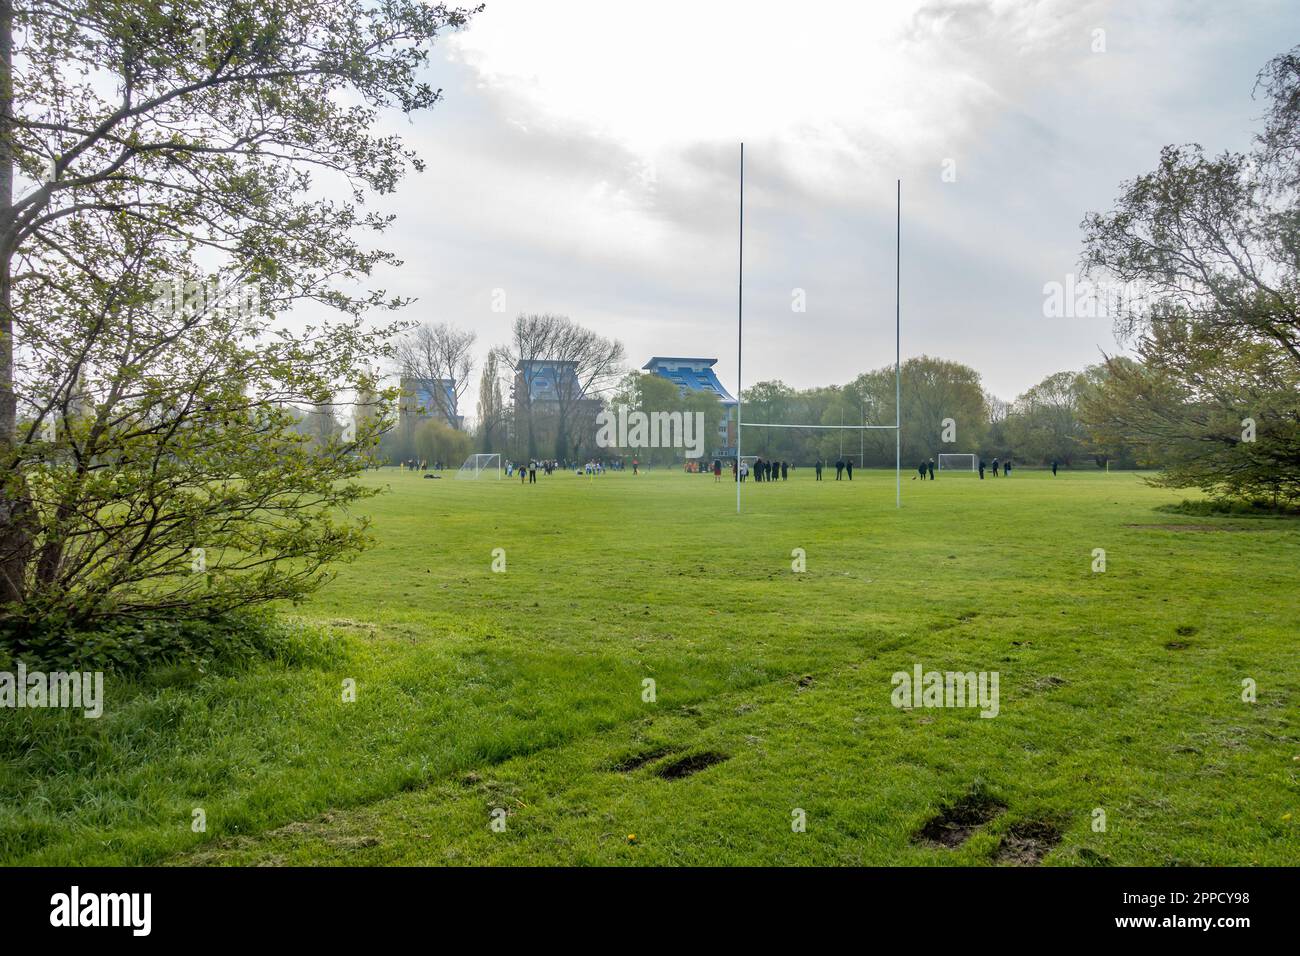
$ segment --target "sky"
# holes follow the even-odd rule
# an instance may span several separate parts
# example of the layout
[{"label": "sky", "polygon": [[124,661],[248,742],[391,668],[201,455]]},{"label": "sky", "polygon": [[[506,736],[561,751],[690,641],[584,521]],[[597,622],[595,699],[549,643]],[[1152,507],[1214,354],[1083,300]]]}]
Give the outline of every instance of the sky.
[{"label": "sky", "polygon": [[[1055,371],[1082,368],[1120,350],[1107,317],[1046,317],[1043,287],[1079,271],[1083,216],[1111,208],[1124,181],[1153,168],[1163,144],[1197,142],[1212,151],[1248,148],[1264,106],[1251,96],[1257,71],[1300,37],[1300,5],[1264,0],[941,0],[859,3],[491,1],[466,29],[439,39],[426,78],[446,96],[432,112],[384,119],[428,164],[374,205],[399,217],[380,243],[406,262],[375,277],[387,291],[417,298],[404,317],[474,330],[479,363],[519,313],[557,312],[624,344],[632,368],[656,355],[716,357],[723,384],[736,388],[740,142],[745,142],[743,382],[779,379],[795,387],[841,383],[894,360],[896,181],[901,181],[901,353],[959,360],[980,371],[986,390],[1009,400]],[[473,416],[478,369],[463,410]]]}]

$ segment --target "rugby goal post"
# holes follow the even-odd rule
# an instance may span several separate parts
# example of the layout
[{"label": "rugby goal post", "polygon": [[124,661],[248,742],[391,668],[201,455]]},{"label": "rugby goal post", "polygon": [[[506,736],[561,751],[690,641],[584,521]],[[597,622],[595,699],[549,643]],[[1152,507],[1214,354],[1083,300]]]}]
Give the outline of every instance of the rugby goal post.
[{"label": "rugby goal post", "polygon": [[475,454],[468,457],[456,474],[456,480],[477,480],[486,471],[495,470],[497,479],[501,479],[501,458],[499,454]]},{"label": "rugby goal post", "polygon": [[[741,141],[739,159],[739,219],[738,242],[737,328],[736,461],[744,461],[751,456],[742,455],[742,437],[744,428],[805,429],[838,429],[842,431],[891,430],[895,433],[896,457],[896,508],[901,508],[901,204],[901,179],[896,181],[895,286],[895,424],[832,425],[816,424],[744,422],[742,413],[743,399],[743,330],[744,254],[744,186],[745,176],[744,143]],[[741,514],[741,482],[736,483],[736,513]]]},{"label": "rugby goal post", "polygon": [[939,470],[944,471],[960,470],[973,472],[977,470],[977,455],[961,453],[938,454],[937,461]]}]

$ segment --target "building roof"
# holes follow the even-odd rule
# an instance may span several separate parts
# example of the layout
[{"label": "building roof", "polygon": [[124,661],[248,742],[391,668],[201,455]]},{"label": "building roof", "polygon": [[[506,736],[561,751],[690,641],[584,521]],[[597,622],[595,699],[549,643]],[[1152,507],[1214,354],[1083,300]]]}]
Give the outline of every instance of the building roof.
[{"label": "building roof", "polygon": [[[653,357],[642,368],[673,382],[683,391],[702,391],[717,394],[723,405],[735,405],[736,401],[722,384],[711,367],[717,362],[717,358],[663,357]],[[663,367],[671,363],[678,367],[670,368]]]},{"label": "building roof", "polygon": [[711,367],[719,360],[715,358],[687,357],[672,357],[656,356],[649,359],[646,364],[642,367],[644,371],[653,368],[657,363],[666,363],[670,362],[679,363],[703,363]]}]

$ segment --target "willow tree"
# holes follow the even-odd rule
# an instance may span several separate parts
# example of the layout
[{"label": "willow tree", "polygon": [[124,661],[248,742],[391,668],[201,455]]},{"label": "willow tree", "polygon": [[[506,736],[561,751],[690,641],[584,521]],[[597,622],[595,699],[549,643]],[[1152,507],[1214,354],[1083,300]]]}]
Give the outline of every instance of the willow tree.
[{"label": "willow tree", "polygon": [[[377,393],[368,370],[388,360],[392,320],[375,322],[368,313],[406,304],[365,281],[378,264],[400,264],[390,253],[362,245],[361,236],[382,232],[392,219],[364,208],[369,195],[392,192],[405,172],[423,164],[398,138],[373,131],[380,110],[418,111],[434,107],[441,95],[420,78],[435,36],[473,13],[406,0],[273,0],[180,0],[165,4],[92,0],[0,0],[0,619],[11,636],[40,625],[80,625],[119,615],[219,613],[249,603],[302,595],[323,581],[329,562],[352,555],[365,542],[361,522],[334,516],[366,492],[350,481],[384,417],[365,416],[328,443],[304,443],[293,426],[292,404],[324,405],[341,388]],[[313,315],[312,324],[277,319],[297,306]]]}]

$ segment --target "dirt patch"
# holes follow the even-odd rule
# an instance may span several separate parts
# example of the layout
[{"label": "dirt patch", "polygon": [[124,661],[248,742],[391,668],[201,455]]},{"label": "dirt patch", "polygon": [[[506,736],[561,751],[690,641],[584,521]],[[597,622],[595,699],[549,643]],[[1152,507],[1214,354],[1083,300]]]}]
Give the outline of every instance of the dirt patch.
[{"label": "dirt patch", "polygon": [[1198,627],[1191,625],[1179,625],[1175,630],[1179,636],[1190,636],[1195,635],[1198,631]]},{"label": "dirt patch", "polygon": [[1015,824],[1004,834],[994,858],[997,863],[1021,866],[1032,866],[1040,864],[1042,860],[1062,839],[1062,833],[1057,825],[1044,821],[1028,821]]},{"label": "dirt patch", "polygon": [[351,836],[347,837],[340,837],[326,840],[330,845],[345,850],[358,850],[378,846],[382,843],[379,838],[374,836]]},{"label": "dirt patch", "polygon": [[655,769],[655,774],[664,779],[671,780],[681,779],[694,774],[729,759],[728,755],[711,751],[705,751],[680,758],[661,765]]},{"label": "dirt patch", "polygon": [[673,752],[672,748],[666,747],[660,747],[625,756],[611,766],[611,771],[621,773],[629,773],[649,763]]},{"label": "dirt patch", "polygon": [[1006,805],[982,793],[973,792],[954,804],[942,806],[940,813],[925,824],[912,838],[914,843],[949,848],[955,848],[965,843],[974,832],[1006,810]]},{"label": "dirt patch", "polygon": [[1186,649],[1190,646],[1189,642],[1179,641],[1171,641],[1164,645],[1167,650],[1181,650]]},{"label": "dirt patch", "polygon": [[1048,675],[1037,679],[1031,685],[1032,689],[1036,691],[1047,691],[1063,685],[1067,683],[1064,679],[1054,675]]}]

